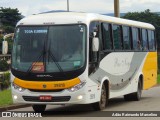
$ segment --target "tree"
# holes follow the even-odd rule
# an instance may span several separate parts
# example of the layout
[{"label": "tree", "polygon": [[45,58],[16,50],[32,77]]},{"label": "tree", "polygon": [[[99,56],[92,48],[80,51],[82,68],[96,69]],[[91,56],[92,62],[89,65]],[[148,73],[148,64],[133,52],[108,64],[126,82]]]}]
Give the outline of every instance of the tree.
[{"label": "tree", "polygon": [[124,17],[123,15],[123,18],[133,20],[144,22],[150,23],[155,26],[156,30],[156,36],[158,45],[158,49],[160,52],[160,16],[159,15],[155,13],[151,13],[149,9],[148,9],[143,12],[131,12],[127,13]]},{"label": "tree", "polygon": [[2,46],[3,36],[0,35],[0,54],[2,54]]},{"label": "tree", "polygon": [[0,66],[0,71],[5,71],[9,70],[9,65],[6,60],[0,60],[0,64],[1,68]]},{"label": "tree", "polygon": [[14,27],[15,27],[17,23],[22,17],[21,13],[18,12],[20,11],[16,8],[17,9],[5,8],[1,7],[0,10],[0,18],[2,26],[2,30],[3,29],[5,33],[10,33],[14,32]]}]

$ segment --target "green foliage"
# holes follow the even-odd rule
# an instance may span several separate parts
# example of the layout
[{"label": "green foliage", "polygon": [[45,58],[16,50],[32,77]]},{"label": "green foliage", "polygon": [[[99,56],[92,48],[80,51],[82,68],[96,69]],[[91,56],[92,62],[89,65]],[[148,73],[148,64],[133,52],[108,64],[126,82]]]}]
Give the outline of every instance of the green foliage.
[{"label": "green foliage", "polygon": [[6,8],[0,7],[0,19],[2,24],[2,28],[4,31],[4,33],[13,33],[14,31],[14,27],[15,27],[17,23],[22,17],[21,13],[18,12],[20,11],[16,8],[17,9]]},{"label": "green foliage", "polygon": [[0,79],[1,89],[6,89],[10,87],[10,73],[8,72],[4,72],[6,73],[1,74]]},{"label": "green foliage", "polygon": [[6,26],[15,26],[17,22],[21,19],[21,14],[20,14],[18,9],[16,8],[17,9],[5,8],[1,7],[0,10],[1,13],[0,16],[2,24]]},{"label": "green foliage", "polygon": [[2,26],[2,28],[4,31],[4,33],[13,33],[14,31],[14,27],[12,26]]},{"label": "green foliage", "polygon": [[158,55],[158,72],[160,75],[160,55]]},{"label": "green foliage", "polygon": [[8,88],[10,85],[10,74],[11,73],[7,72],[5,73],[4,74],[4,82],[3,80],[2,85],[5,87],[3,88]]},{"label": "green foliage", "polygon": [[[3,32],[6,33],[13,33],[14,31],[14,29],[17,23],[22,17],[21,13],[18,12],[20,11],[16,8],[17,9],[6,8],[0,7],[0,17],[1,25],[2,23],[1,29],[3,29]],[[8,48],[9,46],[8,50],[8,54],[11,54],[13,41],[10,37],[8,40],[7,38],[8,44]],[[2,46],[3,36],[0,36],[0,54],[2,54]],[[0,69],[1,71],[1,67]]]},{"label": "green foliage", "polygon": [[6,60],[0,60],[0,71],[5,71],[9,70],[9,65]]},{"label": "green foliage", "polygon": [[0,106],[2,107],[7,106],[13,104],[11,92],[11,90],[3,90],[5,91],[1,91],[0,94]]},{"label": "green foliage", "polygon": [[149,9],[148,9],[143,12],[130,12],[126,14],[123,18],[133,20],[144,22],[150,23],[155,26],[156,30],[156,35],[157,39],[158,43],[157,41],[158,45],[158,50],[160,50],[160,16],[159,15],[155,13],[151,13]]},{"label": "green foliage", "polygon": [[157,81],[159,85],[160,83],[160,75],[159,73],[157,79],[158,77],[158,81]]},{"label": "green foliage", "polygon": [[159,23],[160,17],[157,15],[159,14],[151,13],[149,9],[148,9],[143,12],[130,12],[126,14],[123,18],[128,19],[135,20],[139,21],[146,22],[150,23],[156,26],[156,27],[160,25],[160,21]]},{"label": "green foliage", "polygon": [[0,36],[0,54],[2,54],[2,44],[3,38],[4,37]]}]

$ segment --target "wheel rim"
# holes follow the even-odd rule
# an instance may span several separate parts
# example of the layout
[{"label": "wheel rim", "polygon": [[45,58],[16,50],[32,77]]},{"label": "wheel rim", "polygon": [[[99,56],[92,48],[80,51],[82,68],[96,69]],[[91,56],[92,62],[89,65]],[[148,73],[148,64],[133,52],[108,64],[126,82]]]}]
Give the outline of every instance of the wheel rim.
[{"label": "wheel rim", "polygon": [[101,109],[104,109],[106,106],[106,93],[104,85],[102,87],[101,96],[100,105]]}]

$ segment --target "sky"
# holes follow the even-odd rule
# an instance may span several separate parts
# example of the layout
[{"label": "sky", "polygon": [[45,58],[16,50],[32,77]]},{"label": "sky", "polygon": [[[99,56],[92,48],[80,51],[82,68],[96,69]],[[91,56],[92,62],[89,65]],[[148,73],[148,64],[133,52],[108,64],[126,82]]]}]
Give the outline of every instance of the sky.
[{"label": "sky", "polygon": [[[67,8],[67,0],[0,0],[0,7],[7,7],[14,8],[18,8],[18,9],[22,15],[26,16],[43,12],[54,10],[66,10]],[[114,0],[69,0],[70,6],[70,11],[78,11],[85,12],[100,13],[102,14],[107,13],[113,13],[114,11]],[[137,12],[143,11],[150,8],[151,12],[160,12],[160,0],[119,0],[120,2],[120,11],[121,13],[134,12],[136,11]]]}]

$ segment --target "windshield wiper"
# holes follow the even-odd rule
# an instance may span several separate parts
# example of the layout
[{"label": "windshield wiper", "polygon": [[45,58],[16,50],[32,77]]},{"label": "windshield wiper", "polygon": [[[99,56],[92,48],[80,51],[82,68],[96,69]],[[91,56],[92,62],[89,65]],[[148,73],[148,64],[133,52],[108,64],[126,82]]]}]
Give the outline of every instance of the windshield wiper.
[{"label": "windshield wiper", "polygon": [[54,55],[51,51],[50,49],[51,47],[51,43],[50,41],[48,52],[48,64],[49,62],[49,58],[51,57],[53,61],[56,65],[60,72],[64,73],[63,69],[62,68],[58,62],[55,61],[57,61]]},{"label": "windshield wiper", "polygon": [[[60,71],[60,72],[64,72],[62,68],[59,64],[59,63],[55,61],[57,61],[52,52],[49,50],[48,53],[49,51],[49,55],[52,59]],[[49,59],[49,58],[48,57],[48,59]]]},{"label": "windshield wiper", "polygon": [[[46,56],[46,50],[45,50],[45,41],[44,41],[43,49],[42,52],[40,53],[40,56],[37,57],[37,59],[33,62],[32,63],[35,63],[30,65],[29,69],[27,70],[27,73],[30,73],[32,71],[33,66],[35,66],[41,59],[43,57],[43,64],[45,68],[45,62],[46,62],[45,56]],[[44,69],[46,69],[44,68]]]}]

